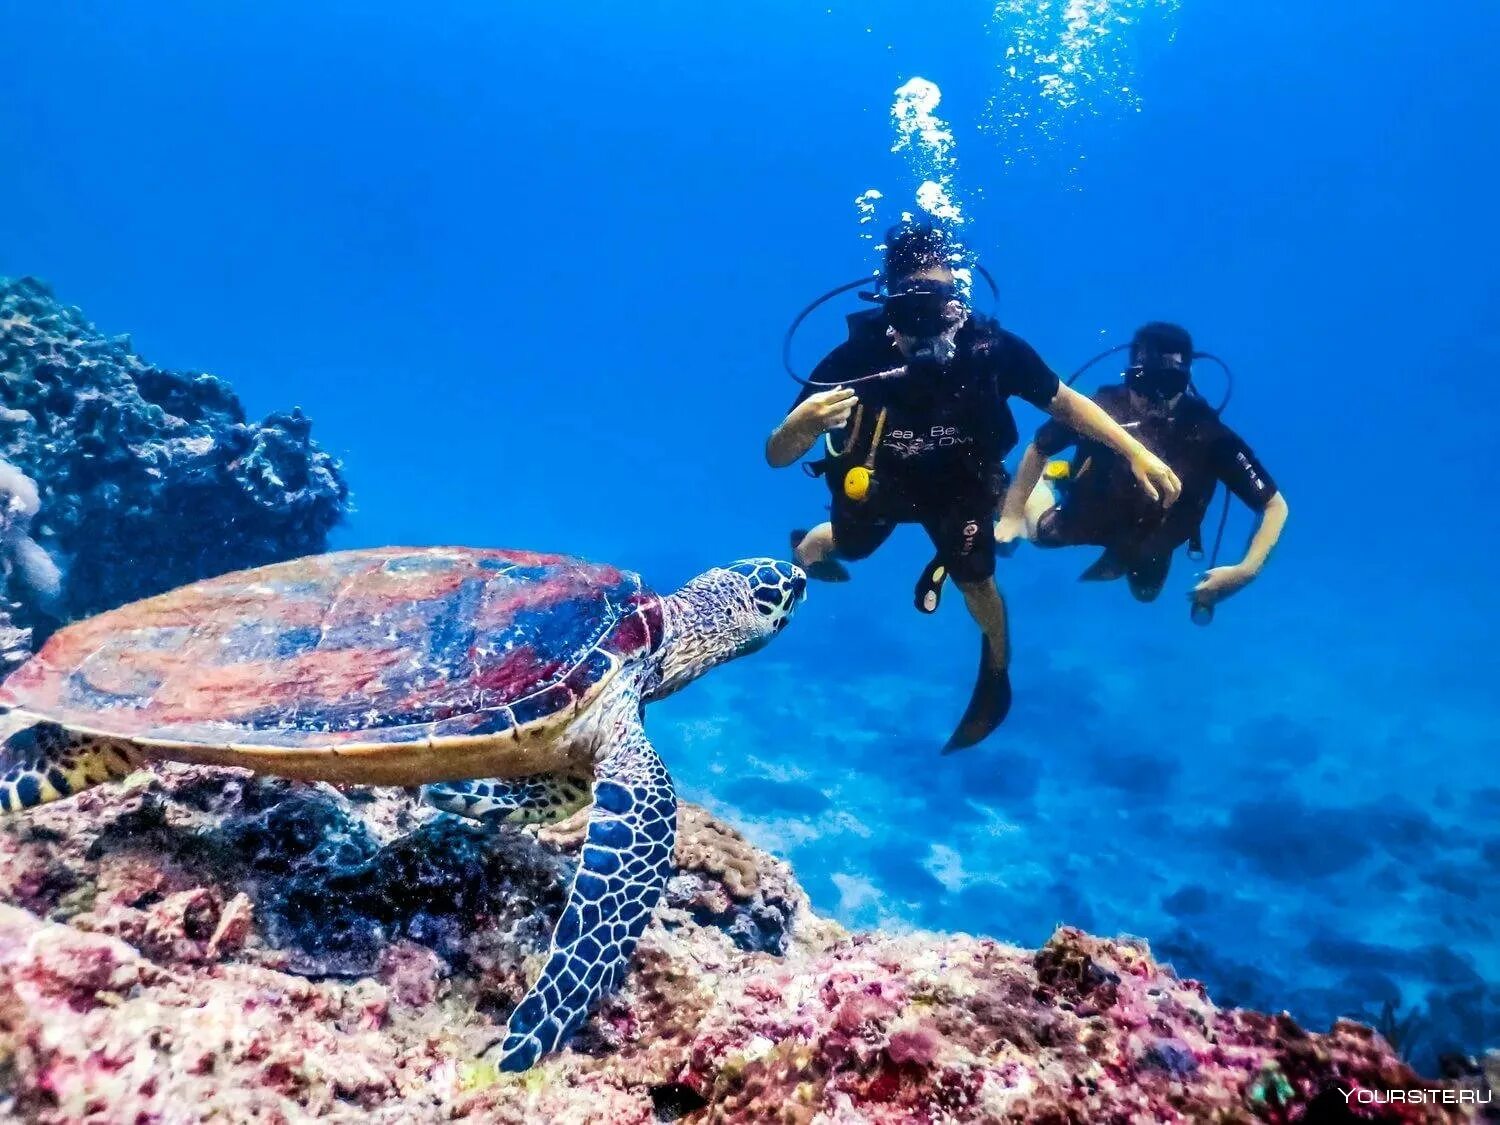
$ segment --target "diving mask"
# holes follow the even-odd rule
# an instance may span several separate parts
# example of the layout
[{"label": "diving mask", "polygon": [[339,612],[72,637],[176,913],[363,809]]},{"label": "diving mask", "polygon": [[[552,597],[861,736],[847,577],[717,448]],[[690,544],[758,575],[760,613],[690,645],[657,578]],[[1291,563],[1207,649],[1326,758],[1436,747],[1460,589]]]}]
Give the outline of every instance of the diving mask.
[{"label": "diving mask", "polygon": [[929,281],[917,281],[885,298],[884,308],[890,331],[901,338],[904,351],[908,359],[915,362],[945,366],[952,361],[957,351],[956,334],[968,318],[968,312],[955,287],[948,283]]},{"label": "diving mask", "polygon": [[957,290],[950,282],[911,281],[885,298],[883,304],[888,324],[899,334],[909,337],[927,337],[940,335],[951,326],[965,319],[966,311]]},{"label": "diving mask", "polygon": [[1178,353],[1160,353],[1146,349],[1139,349],[1132,352],[1132,363],[1125,373],[1128,384],[1133,388],[1148,396],[1165,399],[1172,399],[1187,391],[1191,381],[1191,357]]}]

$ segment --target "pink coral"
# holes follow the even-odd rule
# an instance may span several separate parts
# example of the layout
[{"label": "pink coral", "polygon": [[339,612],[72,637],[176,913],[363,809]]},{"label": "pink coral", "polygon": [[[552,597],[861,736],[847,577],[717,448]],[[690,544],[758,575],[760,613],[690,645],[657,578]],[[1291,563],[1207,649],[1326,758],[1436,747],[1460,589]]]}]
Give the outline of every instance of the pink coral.
[{"label": "pink coral", "polygon": [[[286,969],[322,956],[278,948],[261,915],[270,898],[313,887],[310,909],[359,888],[313,882],[308,859],[245,870],[230,862],[265,809],[295,789],[177,766],[134,789],[46,808],[35,822],[0,830],[0,919],[0,1113],[48,1125],[210,1121],[434,1123],[459,1117],[501,1123],[785,1122],[824,1125],[875,1123],[1316,1122],[1347,1110],[1355,1121],[1462,1122],[1471,1107],[1414,1102],[1462,1092],[1418,1079],[1371,1030],[1350,1022],[1313,1035],[1286,1017],[1217,1008],[1197,983],[1178,979],[1141,944],[1061,929],[1037,952],[966,936],[851,934],[812,915],[790,872],[696,809],[685,810],[695,860],[669,891],[622,987],[571,1046],[528,1075],[493,1078],[472,1070],[545,938],[556,895],[552,856],[523,833],[500,834],[499,859],[479,850],[474,862],[537,870],[535,883],[494,881],[491,896],[470,898],[450,917],[430,898],[400,934],[381,923],[360,934],[378,946],[367,965],[310,980]],[[432,819],[399,793],[327,796],[346,837],[385,841]],[[228,826],[232,854],[203,848]]]}]

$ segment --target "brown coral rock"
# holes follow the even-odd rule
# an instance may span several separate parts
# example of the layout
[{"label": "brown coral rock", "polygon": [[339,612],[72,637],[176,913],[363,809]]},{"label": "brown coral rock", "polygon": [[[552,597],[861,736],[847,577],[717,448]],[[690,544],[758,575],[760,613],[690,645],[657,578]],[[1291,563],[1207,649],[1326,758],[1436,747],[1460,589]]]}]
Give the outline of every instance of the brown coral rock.
[{"label": "brown coral rock", "polygon": [[1349,1022],[1315,1035],[1285,1017],[1217,1008],[1195,982],[1179,980],[1140,943],[1062,929],[1038,952],[960,935],[850,934],[814,915],[790,870],[697,807],[680,812],[679,866],[624,984],[570,1046],[528,1074],[497,1077],[474,1066],[543,949],[570,861],[536,833],[471,828],[421,809],[402,793],[300,787],[192,767],[168,767],[0,825],[0,958],[0,1114],[46,1125],[222,1122],[529,1123],[772,1122],[810,1125],[1051,1122],[1447,1122],[1473,1119],[1478,1081],[1465,1090],[1418,1079],[1371,1030]]}]

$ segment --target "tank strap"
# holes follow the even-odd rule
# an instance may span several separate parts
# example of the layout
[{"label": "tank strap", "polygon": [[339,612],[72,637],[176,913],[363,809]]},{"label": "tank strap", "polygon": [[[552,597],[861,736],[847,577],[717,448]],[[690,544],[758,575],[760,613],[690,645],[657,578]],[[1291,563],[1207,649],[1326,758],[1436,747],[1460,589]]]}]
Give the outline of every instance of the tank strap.
[{"label": "tank strap", "polygon": [[[859,403],[856,409],[842,449],[834,448],[831,434],[825,434],[824,440],[827,457],[813,466],[804,466],[811,476],[820,476],[847,454],[856,450],[863,421],[864,405]],[[868,452],[864,460],[864,468],[869,472],[873,472],[878,451],[887,421],[887,408],[881,408],[877,415]]]},{"label": "tank strap", "polygon": [[888,411],[883,407],[878,414],[865,464],[867,470],[873,471],[877,453],[882,439]]},{"label": "tank strap", "polygon": [[[835,456],[841,456],[856,446],[863,418],[863,403],[858,403],[842,449],[836,452]],[[830,453],[832,451],[830,442]]]}]

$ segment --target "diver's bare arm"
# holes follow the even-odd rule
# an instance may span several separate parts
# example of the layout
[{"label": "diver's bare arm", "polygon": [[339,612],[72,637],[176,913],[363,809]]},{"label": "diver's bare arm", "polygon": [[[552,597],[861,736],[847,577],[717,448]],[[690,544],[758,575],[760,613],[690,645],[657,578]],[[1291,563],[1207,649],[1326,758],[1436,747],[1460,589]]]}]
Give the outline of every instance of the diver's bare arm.
[{"label": "diver's bare arm", "polygon": [[774,468],[784,468],[800,460],[814,445],[820,435],[810,428],[797,425],[794,415],[789,417],[775,429],[767,440],[765,454],[767,462]]},{"label": "diver's bare arm", "polygon": [[853,390],[841,387],[811,395],[798,405],[772,433],[767,441],[765,453],[767,461],[774,469],[792,465],[807,453],[824,433],[841,427],[847,423],[858,401]]},{"label": "diver's bare arm", "polygon": [[1015,476],[1005,496],[1000,512],[1001,521],[1013,521],[1018,524],[1024,519],[1028,501],[1042,477],[1047,459],[1038,449],[1035,443],[1031,443],[1027,447],[1018,465]]},{"label": "diver's bare arm", "polygon": [[1260,572],[1279,539],[1286,522],[1289,506],[1279,491],[1267,504],[1261,514],[1245,557],[1238,563],[1214,568],[1201,576],[1201,580],[1189,595],[1190,599],[1201,605],[1211,606],[1231,596],[1252,582]]},{"label": "diver's bare arm", "polygon": [[1121,428],[1110,415],[1089,398],[1064,385],[1060,387],[1056,396],[1049,405],[1047,412],[1079,434],[1100,442],[1131,461],[1141,456],[1149,456],[1149,451],[1127,431]]},{"label": "diver's bare arm", "polygon": [[1285,525],[1289,509],[1283,494],[1278,491],[1267,504],[1260,517],[1245,556],[1235,567],[1249,578],[1256,576],[1264,566],[1280,538]]},{"label": "diver's bare arm", "polygon": [[1173,471],[1120,425],[1092,400],[1063,385],[1047,408],[1051,415],[1080,434],[1100,442],[1125,458],[1137,480],[1153,500],[1161,500],[1167,505],[1173,504],[1181,492],[1181,482]]}]

